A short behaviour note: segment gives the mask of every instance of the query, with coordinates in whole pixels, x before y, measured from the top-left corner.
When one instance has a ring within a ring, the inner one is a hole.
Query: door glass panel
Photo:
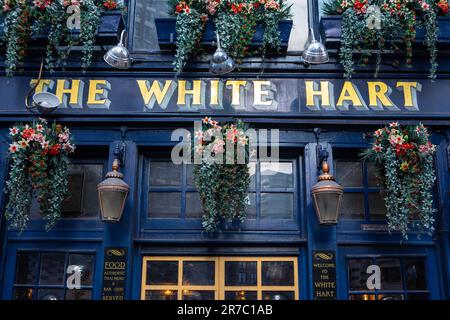
[[[257,292],[255,291],[246,291],[243,290],[239,291],[226,291],[225,294],[225,300],[257,300]]]
[[[181,186],[181,181],[182,165],[176,165],[170,161],[162,162],[152,161],[150,165],[150,186]]]
[[[37,279],[39,260],[39,253],[18,253],[16,260],[16,279],[15,284],[35,284]]]
[[[365,291],[368,289],[366,283],[369,275],[366,273],[368,266],[372,265],[373,263],[372,259],[349,259],[348,262],[349,283],[349,287],[351,291]]]
[[[147,280],[146,285],[178,285],[178,261],[147,261]]]
[[[408,290],[426,290],[427,288],[425,268],[425,259],[405,259],[404,266],[405,264],[405,274],[407,279],[406,284]]]
[[[225,264],[225,286],[257,286],[257,261],[226,261]]]
[[[381,290],[402,290],[402,280],[400,263],[400,259],[391,259],[385,258],[387,259],[377,259],[377,265],[379,265],[381,272]]]
[[[293,219],[293,194],[285,193],[261,193],[261,219]]]
[[[215,281],[215,261],[183,261],[183,285],[214,285]]]
[[[149,213],[149,218],[178,218],[180,214],[181,208],[181,192],[150,192],[148,201]]]
[[[370,193],[368,197],[369,199],[369,206],[370,214],[373,219],[386,219],[386,209],[384,200],[381,194],[379,193]]]
[[[250,162],[248,165],[249,168],[250,180],[249,188],[252,190],[254,190],[256,187],[256,162]]]
[[[63,300],[64,298],[64,289],[39,289],[38,292],[38,300]]]
[[[247,219],[256,219],[257,212],[256,201],[256,193],[249,193],[247,196],[247,200],[248,202],[246,208]]]
[[[194,290],[183,290],[183,300],[214,300],[215,294],[215,292],[214,291]]]
[[[261,168],[261,186],[263,189],[268,188],[293,188],[293,164],[290,162],[273,163],[271,162],[263,162],[260,164]]]
[[[375,295],[373,294],[353,294],[349,295],[349,300],[362,300],[364,301],[375,300]]]
[[[146,300],[177,300],[178,296],[178,291],[176,290],[146,290],[145,297]]]
[[[379,187],[377,175],[376,168],[375,164],[372,162],[366,162],[367,171],[368,179],[368,186],[371,187],[375,187],[373,188]]]
[[[267,286],[290,286],[294,285],[294,272],[293,268],[294,268],[292,261],[266,261],[262,263],[262,285]]]
[[[92,298],[92,290],[82,290],[72,289],[74,290],[67,289],[66,292],[65,299],[68,300],[91,300]]]
[[[378,300],[390,301],[395,300],[404,300],[404,296],[401,294],[379,294],[378,296]]]
[[[70,254],[69,259],[69,265],[79,266],[77,267],[80,268],[81,274],[81,285],[86,286],[92,286],[93,284],[93,280],[94,260],[95,256],[92,254]]]
[[[59,285],[63,284],[64,280],[65,268],[65,253],[44,253],[41,258],[40,279],[39,283],[42,285]]]
[[[203,210],[200,199],[199,194],[200,193],[194,192],[187,192],[186,195],[186,217],[191,218],[201,218],[203,214]]]
[[[364,215],[364,195],[361,193],[344,193],[342,202],[340,212],[343,218],[352,219],[363,219]]]
[[[263,291],[262,296],[264,301],[265,300],[294,300],[295,298],[295,292],[293,291]]]
[[[352,187],[363,187],[363,179],[362,162],[356,161],[335,160],[336,181],[345,188]]]
[[[34,289],[32,288],[15,288],[13,294],[14,301],[15,300],[31,300],[33,299]]]

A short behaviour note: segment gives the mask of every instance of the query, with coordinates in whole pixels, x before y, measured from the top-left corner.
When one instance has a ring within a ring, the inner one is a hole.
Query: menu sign
[[[102,300],[124,300],[125,298],[126,275],[127,261],[127,248],[106,248],[104,258]]]
[[[337,298],[336,294],[337,290],[336,287],[336,272],[335,253],[332,251],[314,251],[313,254],[313,274],[314,296],[314,300],[334,300]]]

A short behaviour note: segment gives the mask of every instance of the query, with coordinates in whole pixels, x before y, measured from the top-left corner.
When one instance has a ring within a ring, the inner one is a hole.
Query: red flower
[[[61,145],[60,144],[56,144],[54,145],[50,148],[49,153],[52,155],[58,155],[60,153],[61,149]]]
[[[182,5],[178,4],[177,6],[176,4],[176,8],[175,10],[178,14],[179,13],[183,11],[183,9]]]
[[[443,14],[448,14],[449,10],[449,5],[447,0],[440,0],[437,5],[440,9]]]

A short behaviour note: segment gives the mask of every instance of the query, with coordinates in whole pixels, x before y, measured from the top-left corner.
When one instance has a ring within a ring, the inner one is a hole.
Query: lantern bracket
[[[320,128],[316,128],[315,127],[314,132],[316,139],[316,162],[319,173],[322,167],[322,163],[327,161],[329,156],[329,153],[325,147],[323,147],[320,143],[320,138],[321,130]]]
[[[119,163],[120,167],[124,167],[126,155],[126,150],[125,137],[128,130],[129,129],[125,126],[121,126],[120,129],[122,138],[122,142],[116,144],[113,155],[114,155],[114,158],[119,160]]]

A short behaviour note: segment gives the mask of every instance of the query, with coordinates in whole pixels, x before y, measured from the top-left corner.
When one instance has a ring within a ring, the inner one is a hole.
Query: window
[[[62,208],[62,218],[91,219],[96,219],[99,215],[99,209],[98,198],[96,188],[98,183],[102,181],[104,177],[104,165],[102,161],[89,161],[85,162],[75,161],[69,166],[68,173],[68,182],[69,196],[64,202]],[[32,218],[37,219],[41,218],[39,207],[37,200],[34,200],[32,204],[31,213]]]
[[[367,221],[385,219],[386,215],[386,210],[384,205],[384,201],[380,193],[374,164],[369,162],[358,160],[357,156],[352,158],[344,157],[339,157],[339,153],[335,159],[334,164],[336,181],[344,187],[344,195],[340,214],[343,219],[354,219]]]
[[[149,220],[162,219],[184,219],[192,221],[200,219],[204,215],[199,195],[196,189],[193,173],[193,165],[176,165],[171,160],[162,158],[152,158],[146,160],[144,176],[146,180],[143,193],[149,195],[144,200],[146,207],[146,216]],[[278,163],[262,162],[249,163],[251,179],[248,195],[247,212],[247,220],[249,228],[254,221],[272,223],[276,222],[292,224],[296,219],[298,207],[297,203],[298,191],[296,178],[297,166],[297,160],[283,160]]]
[[[144,257],[143,262],[142,290],[141,298],[147,300],[276,300],[291,300],[298,299],[298,284],[297,259],[289,257],[266,257],[262,258],[240,257]]]
[[[16,256],[16,266],[14,286],[13,299],[20,300],[88,300],[92,299],[94,264],[95,255],[86,253],[45,252],[19,252]],[[81,273],[81,289],[68,289],[66,283],[68,274],[66,272],[68,266],[76,266]]]
[[[247,216],[250,219],[255,218],[263,220],[268,219],[279,219],[292,220],[294,219],[296,191],[295,174],[295,161],[282,161],[278,163],[270,162],[259,162],[249,164],[250,168],[251,180],[249,190],[249,202]]]
[[[169,0],[134,0],[134,19],[133,50],[140,51],[156,51],[160,49],[159,47],[155,23],[155,18],[165,18],[170,17],[169,12]],[[299,51],[303,50],[308,34],[308,4],[309,0],[287,0],[288,4],[292,5],[291,10],[293,22],[293,27],[289,41],[289,51]]]
[[[417,257],[393,257],[387,256],[385,257],[372,257],[352,258],[348,259],[348,273],[349,295],[349,300],[425,300],[429,299],[429,293],[427,285],[425,262],[425,258]],[[380,267],[381,274],[381,289],[369,290],[366,283],[369,276],[366,269],[371,265],[375,265]]]

